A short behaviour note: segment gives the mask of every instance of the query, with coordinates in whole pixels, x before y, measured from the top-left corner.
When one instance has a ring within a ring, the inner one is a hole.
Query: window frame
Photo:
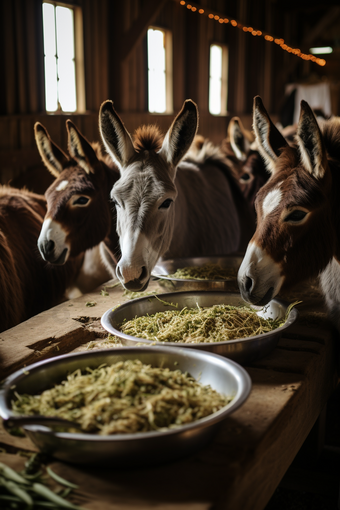
[[[211,42],[209,46],[209,51],[208,74],[209,78],[208,89],[208,108],[210,115],[217,116],[228,116],[228,110],[227,106],[228,100],[228,78],[229,56],[229,48],[226,44],[218,42]],[[210,72],[211,50],[211,46],[217,46],[222,49],[221,76],[221,113],[214,113],[210,112],[210,83],[211,77]]]
[[[166,28],[159,26],[153,25],[148,26],[147,33],[149,29],[162,31],[164,35],[165,63],[165,98],[166,108],[164,112],[151,112],[149,109],[149,73],[148,50],[148,45],[147,48],[147,110],[150,115],[162,115],[173,114],[173,44],[172,31]]]
[[[45,3],[51,4],[55,8],[58,6],[65,7],[73,10],[74,50],[75,76],[76,100],[76,110],[70,112],[59,109],[53,110],[46,110],[46,95],[45,98],[45,109],[48,114],[77,114],[86,112],[85,89],[84,47],[83,40],[83,17],[82,8],[79,6],[55,0],[43,0],[41,6]],[[44,80],[45,78],[45,65],[44,67]],[[44,60],[45,58],[45,51],[44,53]]]

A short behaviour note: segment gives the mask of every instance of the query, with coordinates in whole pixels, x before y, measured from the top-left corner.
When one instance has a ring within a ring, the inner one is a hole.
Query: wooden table
[[[276,349],[266,357],[245,367],[252,379],[252,391],[245,404],[224,421],[218,434],[210,445],[188,458],[160,466],[141,469],[91,469],[54,462],[51,466],[56,472],[79,485],[77,502],[87,509],[110,510],[151,509],[164,510],[205,510],[212,509],[245,510],[249,509],[260,510],[264,508],[311,430],[338,381],[335,363],[335,344],[338,336],[327,319],[320,296],[315,286],[310,283],[297,292],[285,297],[290,300],[297,298],[304,300],[298,307],[300,314],[298,322],[284,334]],[[109,308],[127,300],[120,286],[112,286],[112,281],[94,292],[66,302],[0,334],[0,368],[1,378],[33,362],[62,354],[94,348],[120,347],[107,341],[107,335],[100,325],[100,316]],[[0,428],[0,446],[5,453],[0,453],[0,460],[19,468],[23,463],[23,458],[15,454],[18,450],[37,451],[29,439],[11,436]],[[164,291],[156,282],[152,282],[148,290]]]

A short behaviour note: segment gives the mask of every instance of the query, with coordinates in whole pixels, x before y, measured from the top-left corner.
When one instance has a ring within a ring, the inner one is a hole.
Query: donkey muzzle
[[[129,268],[125,268],[118,264],[116,268],[116,273],[118,278],[122,284],[127,290],[135,292],[141,292],[145,290],[149,284],[150,278],[148,274],[147,268],[144,266],[138,270]]]
[[[62,265],[66,262],[68,253],[68,249],[66,246],[60,254],[56,255],[56,248],[55,244],[53,240],[49,240],[42,242],[38,242],[38,248],[41,255],[44,260],[52,264],[57,265]]]

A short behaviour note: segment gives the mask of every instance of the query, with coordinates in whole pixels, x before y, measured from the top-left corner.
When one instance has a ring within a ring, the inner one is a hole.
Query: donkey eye
[[[296,209],[289,214],[288,215],[284,220],[286,222],[292,222],[297,223],[303,220],[307,214],[307,212],[305,211]]]
[[[240,178],[241,179],[239,180],[244,182],[249,180],[250,179],[250,175],[248,173],[244,173]]]
[[[159,207],[159,209],[163,208],[165,209],[169,208],[171,204],[173,201],[173,200],[169,198],[170,199],[166,199]]]
[[[112,198],[112,201],[116,207],[120,207],[120,205],[117,201],[116,199]]]
[[[89,202],[89,198],[88,198],[84,196],[80,196],[80,197],[76,199],[73,203],[73,205],[81,205],[81,206],[85,205]]]

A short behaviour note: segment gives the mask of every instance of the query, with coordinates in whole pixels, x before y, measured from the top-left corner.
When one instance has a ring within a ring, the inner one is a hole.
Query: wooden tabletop
[[[210,509],[247,510],[260,510],[264,508],[316,421],[338,381],[335,363],[335,346],[337,335],[328,320],[317,287],[309,281],[305,286],[283,297],[290,301],[301,299],[299,319],[283,336],[274,350],[264,358],[245,367],[252,380],[251,394],[245,404],[225,420],[212,443],[195,454],[182,460],[154,467],[135,469],[84,468],[55,461],[51,464],[52,469],[69,480],[79,484],[75,500],[85,508],[105,510],[155,509],[160,510],[206,510]],[[112,281],[91,293],[66,302],[0,334],[0,373],[2,378],[33,362],[66,353],[92,349],[119,348],[119,344],[112,343],[100,324],[100,317],[106,310],[129,299],[123,292],[122,287]],[[1,426],[0,433],[1,460],[14,467],[20,468],[25,461],[15,453],[22,451],[37,451],[29,439],[11,436]],[[148,291],[165,292],[156,282],[151,282]]]

